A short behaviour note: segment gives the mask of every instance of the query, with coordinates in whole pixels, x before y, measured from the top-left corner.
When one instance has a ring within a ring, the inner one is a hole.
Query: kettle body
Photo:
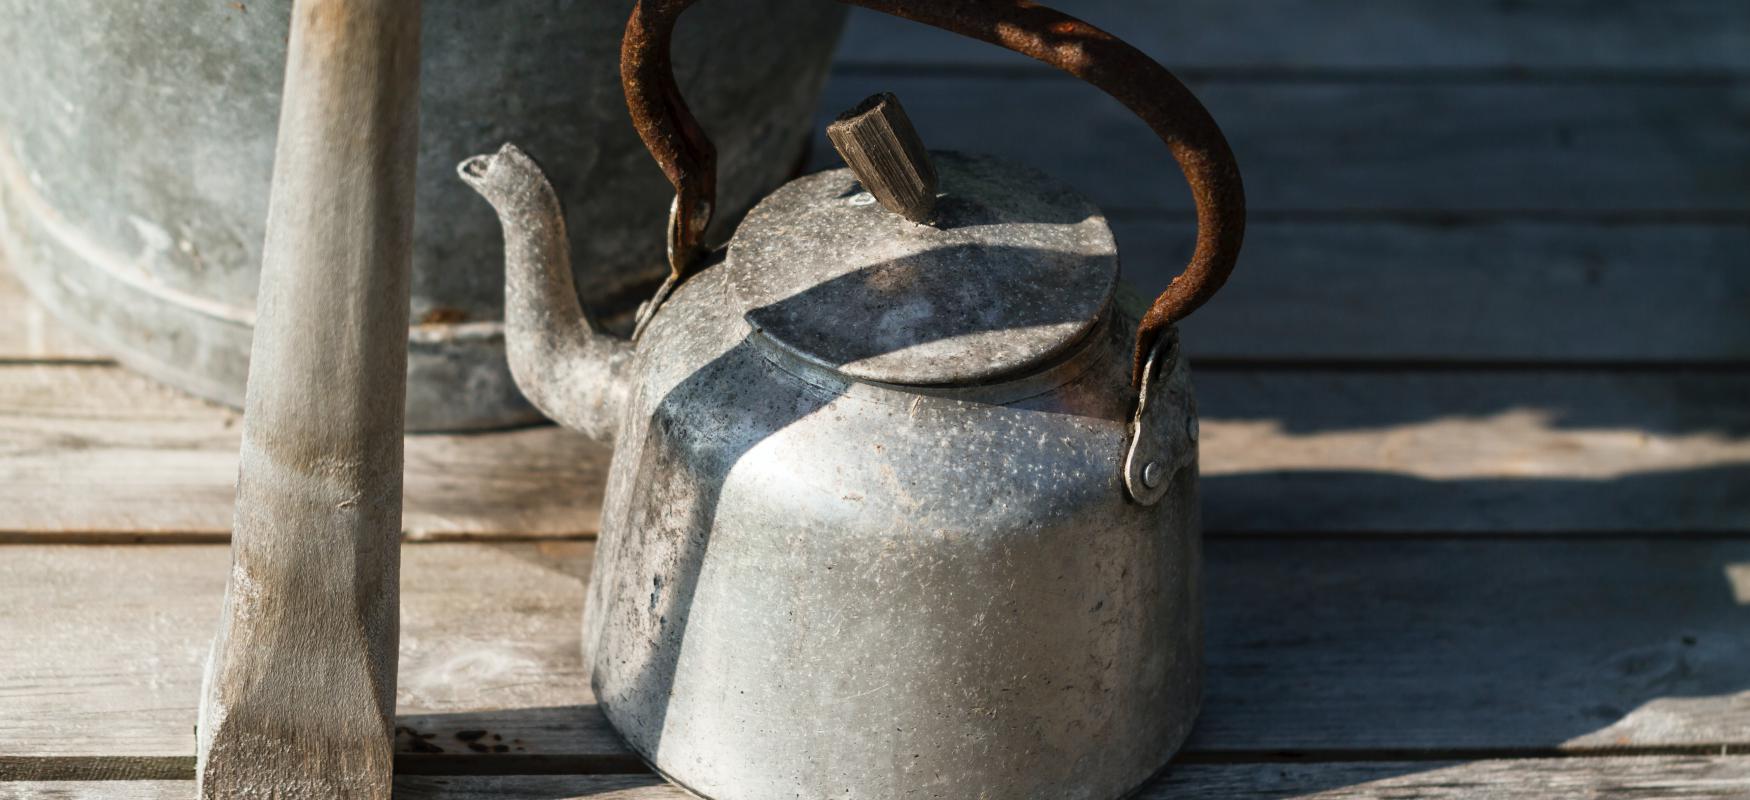
[[[1130,501],[1120,477],[1130,423],[1129,319],[1107,322],[1058,365],[998,384],[934,391],[850,380],[767,346],[725,297],[723,268],[715,265],[681,286],[646,330],[640,345],[654,356],[634,368],[610,475],[585,623],[586,657],[598,701],[614,726],[655,768],[695,793],[718,800],[801,797],[1116,798],[1157,772],[1185,738],[1195,717],[1201,685],[1200,546],[1194,441],[1178,441],[1180,464],[1165,498],[1149,506]],[[1186,428],[1193,412],[1187,370],[1175,351],[1155,390]]]
[[[899,108],[868,102],[833,140],[854,167],[798,178],[759,202],[724,249],[704,245],[715,200],[715,150],[676,89],[668,50],[675,19],[695,0],[639,0],[622,43],[622,77],[635,126],[676,190],[668,230],[671,278],[642,311],[631,340],[604,335],[578,304],[559,199],[530,157],[513,147],[463,162],[458,172],[495,207],[506,234],[506,348],[518,386],[549,418],[615,445],[582,636],[593,689],[609,721],[653,768],[695,793],[716,800],[930,797],[1116,800],[1164,767],[1191,730],[1203,682],[1196,408],[1175,324],[1218,291],[1234,265],[1244,232],[1244,198],[1231,151],[1206,111],[1164,67],[1105,32],[1037,4],[980,0],[845,0],[1007,46],[1075,74],[1124,103],[1159,134],[1186,176],[1198,213],[1197,243],[1189,265],[1149,306],[1120,301],[1118,253],[1104,217],[1081,194],[1028,168],[977,156],[926,152]]]

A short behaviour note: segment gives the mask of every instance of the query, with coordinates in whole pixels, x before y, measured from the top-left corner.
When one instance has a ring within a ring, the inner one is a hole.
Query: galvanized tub
[[[194,394],[240,405],[247,365],[289,19],[290,2],[64,0],[51,5],[0,0],[0,253],[37,298],[65,322],[133,368]],[[426,0],[407,423],[414,430],[477,429],[538,420],[511,381],[503,356],[501,243],[498,225],[486,206],[453,176],[455,162],[510,140],[540,159],[563,194],[583,302],[605,317],[626,314],[667,270],[662,251],[670,190],[629,123],[618,75],[618,43],[634,0]],[[795,172],[808,142],[811,115],[845,12],[819,0],[746,0],[702,6],[680,29],[676,73],[684,93],[717,142],[722,172],[720,227],[727,231],[755,201]]]

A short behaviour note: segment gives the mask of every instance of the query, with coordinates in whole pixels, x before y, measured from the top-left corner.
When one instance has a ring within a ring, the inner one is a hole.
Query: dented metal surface
[[[1131,503],[1119,478],[1130,426],[1129,342],[1135,319],[1103,327],[1067,360],[1044,372],[973,388],[911,387],[861,382],[766,346],[724,295],[725,268],[711,265],[679,288],[639,345],[651,355],[634,374],[604,506],[604,527],[586,612],[585,645],[598,701],[630,745],[662,772],[696,793],[719,800],[790,797],[1120,797],[1161,768],[1185,738],[1196,715],[1201,687],[1200,537],[1194,450],[1174,455],[1189,465],[1159,504]],[[1179,368],[1160,395],[1189,398],[1187,375]]]

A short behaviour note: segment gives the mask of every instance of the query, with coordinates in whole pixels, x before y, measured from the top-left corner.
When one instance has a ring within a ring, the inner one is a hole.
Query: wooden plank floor
[[[1254,211],[1245,255],[1230,287],[1186,327],[1203,418],[1209,688],[1204,712],[1183,757],[1141,797],[1750,797],[1750,148],[1750,7],[1735,0],[1449,2],[1441,0],[1064,1],[1061,6],[1121,33],[1180,70],[1225,126],[1244,169]],[[0,798],[162,798],[190,796],[196,690],[223,582],[239,416],[130,374],[47,319],[0,270]],[[543,427],[491,434],[408,438],[398,797],[680,798],[625,751],[603,721],[581,676],[577,631],[607,453],[561,430]],[[876,89],[897,91],[933,147],[987,150],[1025,161],[1080,186],[1111,214],[1132,282],[1157,290],[1189,253],[1185,192],[1159,144],[1103,96],[1001,51],[856,11],[819,114],[823,120]]]
[[[1186,756],[1203,761],[1364,753],[1447,758],[1455,754],[1750,753],[1750,613],[1750,541],[1632,539],[1597,541],[1411,537],[1337,540],[1275,537],[1216,539],[1207,544],[1208,702]],[[0,726],[14,769],[103,761],[111,772],[192,764],[196,696],[211,618],[219,609],[228,555],[223,545],[12,546],[0,569],[0,627],[20,646],[0,654],[0,695],[10,707]],[[501,770],[536,760],[595,771],[628,757],[606,728],[582,679],[578,627],[592,543],[586,542],[425,544],[406,547],[399,694],[405,756]],[[504,751],[470,748],[456,733],[484,729]]]

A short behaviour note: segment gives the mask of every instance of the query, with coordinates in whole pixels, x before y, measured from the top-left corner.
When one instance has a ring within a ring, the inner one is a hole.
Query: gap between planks
[[[1354,762],[1207,764],[1178,760],[1137,792],[1135,800],[1167,800],[1171,798],[1306,798],[1332,800],[1351,798],[1412,797],[1436,800],[1486,797],[1534,800],[1557,796],[1620,796],[1679,798],[1750,797],[1750,758],[1718,756],[1615,757],[1595,759],[1521,759],[1415,762],[1380,760]],[[694,796],[650,773],[614,774],[431,776],[405,771],[397,767],[395,796],[404,800],[448,800],[533,797],[551,800],[683,800]],[[178,800],[192,795],[192,779],[173,775],[132,778],[74,778],[0,784],[0,798],[39,800]]]
[[[1257,6],[1220,0],[1184,0],[1169,4],[1113,0],[1064,0],[1051,5],[1117,34],[1172,66],[1202,69],[1374,74],[1472,72],[1524,75],[1591,73],[1682,77],[1693,74],[1744,74],[1750,71],[1750,13],[1737,0],[1601,0],[1580,6],[1561,2],[1452,3],[1439,0],[1350,0],[1340,5],[1314,0],[1274,0],[1263,14]],[[1029,60],[997,48],[975,45],[948,33],[858,8],[852,12],[837,62],[858,67],[1005,65],[1027,64]]]
[[[1204,530],[1203,535],[1206,540],[1274,540],[1381,541],[1408,539],[1423,541],[1463,540],[1476,541],[1513,541],[1531,538],[1555,541],[1614,541],[1635,540],[1658,541],[1721,541],[1750,540],[1750,528],[1739,530],[1692,530],[1634,531],[1578,530],[1488,531],[1442,530],[1319,531]],[[137,534],[122,532],[72,532],[48,534],[0,532],[0,546],[43,545],[82,547],[133,545],[223,545],[231,540],[227,531]],[[403,538],[403,544],[413,546],[466,543],[500,544],[579,543],[598,541],[599,532],[546,535],[482,532]]]
[[[1750,796],[1750,759],[1714,756],[1532,761],[1524,760],[1465,762],[1388,762],[1233,765],[1174,764],[1138,792],[1135,800],[1168,800],[1172,798],[1308,798],[1314,800],[1354,800],[1358,798],[1413,797],[1428,800],[1466,800],[1480,796],[1510,800],[1543,800],[1550,797],[1722,798]],[[654,776],[510,776],[445,778],[399,775],[394,796],[403,800],[460,800],[464,798],[539,798],[553,800],[682,800],[692,796]],[[181,800],[193,792],[189,781],[130,781],[0,784],[0,798],[29,798],[33,800]]]
[[[1750,747],[1750,689],[1741,666],[1750,655],[1750,543],[1676,540],[1594,541],[1229,541],[1211,541],[1205,551],[1209,681],[1205,708],[1185,754],[1186,763],[1326,761],[1743,753]],[[21,646],[0,651],[0,739],[9,742],[0,778],[93,775],[148,777],[188,764],[201,663],[224,583],[228,555],[224,546],[91,548],[22,545],[0,562],[0,632]],[[619,771],[634,763],[595,709],[579,658],[579,622],[593,545],[547,543],[538,545],[433,544],[404,549],[400,700],[407,768],[423,771]]]
[[[1608,758],[1596,761],[1369,762],[1344,764],[1174,765],[1136,794],[1136,800],[1168,800],[1172,798],[1308,798],[1312,800],[1354,800],[1358,798],[1413,797],[1428,800],[1466,800],[1480,796],[1510,800],[1543,800],[1550,797],[1602,797],[1717,798],[1750,796],[1750,759],[1723,757]],[[398,775],[394,795],[403,800],[453,800],[489,798],[538,798],[549,800],[685,800],[692,796],[654,776],[509,776],[445,778]],[[178,800],[192,795],[191,782],[162,780],[0,784],[0,797],[36,800]]]
[[[1182,81],[1203,85],[1225,84],[1404,86],[1476,86],[1519,85],[1599,88],[1648,86],[1702,88],[1731,87],[1750,80],[1750,71],[1719,69],[1659,70],[1655,69],[1472,67],[1411,67],[1383,69],[1366,67],[1176,66],[1168,55],[1163,62]],[[900,63],[837,62],[828,73],[833,77],[894,79],[923,77],[968,78],[987,80],[1074,79],[1040,63],[971,63],[959,61]]]
[[[1750,405],[1750,373],[1495,372],[1307,371],[1206,370],[1195,377],[1203,420],[1202,463],[1205,528],[1220,533],[1446,534],[1683,532],[1723,536],[1750,530]],[[220,541],[229,529],[238,444],[237,413],[188,398],[117,367],[0,367],[0,537],[13,542]],[[596,530],[609,450],[556,427],[540,427],[485,435],[408,437],[405,522],[411,539],[472,540],[507,533],[524,540],[586,538]]]
[[[1249,209],[1267,213],[1293,209],[1346,213],[1394,210],[1477,213],[1535,210],[1569,213],[1673,212],[1750,215],[1744,179],[1750,158],[1737,144],[1743,134],[1737,99],[1745,82],[1708,86],[1415,85],[1215,83],[1191,87],[1221,124],[1244,174]],[[818,122],[880,90],[899,96],[923,138],[939,149],[967,147],[1033,165],[1078,186],[1103,208],[1181,212],[1190,208],[1190,195],[1160,140],[1118,102],[1068,77],[1000,78],[837,75],[826,86]],[[811,167],[837,166],[830,149],[815,147]]]
[[[1473,762],[1550,761],[1608,762],[1623,759],[1736,758],[1750,756],[1750,745],[1681,745],[1587,750],[1536,749],[1360,750],[1196,751],[1176,754],[1171,763],[1176,767],[1199,765],[1374,765],[1383,763],[1409,765]],[[549,775],[580,776],[655,775],[653,768],[633,754],[574,756],[495,756],[479,758],[459,758],[400,752],[394,758],[396,776],[526,776]],[[78,756],[68,757],[0,757],[0,789],[10,781],[193,781],[197,762],[194,756],[131,757]]]

